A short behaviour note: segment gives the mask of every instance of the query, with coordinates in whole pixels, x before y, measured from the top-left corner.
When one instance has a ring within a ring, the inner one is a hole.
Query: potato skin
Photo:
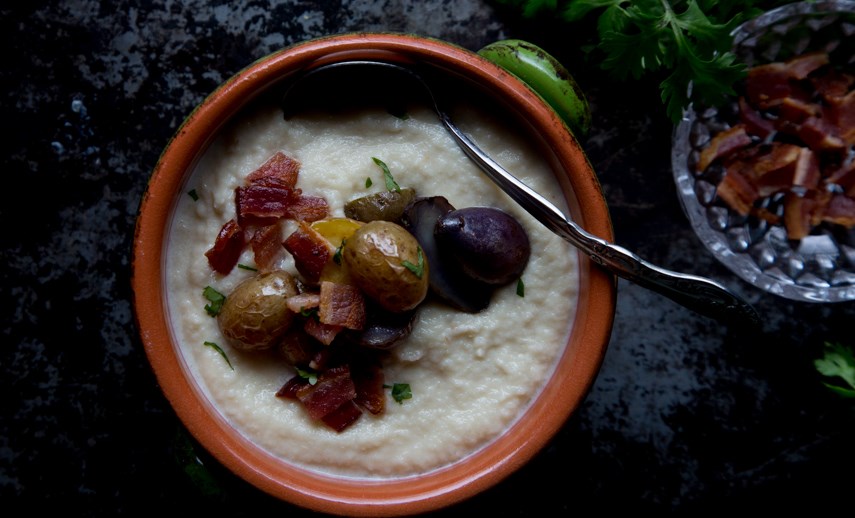
[[[217,318],[220,329],[231,345],[237,349],[246,351],[261,350],[273,347],[291,326],[296,315],[287,307],[286,299],[298,293],[296,282],[292,275],[285,271],[278,270],[260,274],[243,281],[228,295]]]
[[[401,312],[413,309],[424,300],[428,290],[429,267],[426,256],[421,253],[424,266],[421,278],[402,264],[406,261],[415,265],[419,264],[420,247],[418,242],[406,229],[395,223],[377,220],[362,225],[347,241],[342,254],[354,282],[366,295],[388,311]]]

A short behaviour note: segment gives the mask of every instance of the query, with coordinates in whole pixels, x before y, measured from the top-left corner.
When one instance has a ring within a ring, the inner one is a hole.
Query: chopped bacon
[[[745,215],[749,214],[753,205],[759,197],[759,195],[754,185],[743,176],[737,169],[727,171],[717,188],[717,195],[735,210],[741,214]]]
[[[252,184],[283,187],[287,189],[294,189],[297,183],[298,176],[301,165],[298,161],[288,156],[281,152],[277,152],[265,162],[265,163],[246,177],[246,184]]]
[[[302,376],[296,375],[289,379],[274,395],[277,397],[292,399],[298,399],[297,395],[298,391],[308,385],[309,381]]]
[[[829,174],[826,180],[827,183],[839,186],[846,195],[855,198],[855,159],[846,163],[848,164],[835,170]]]
[[[700,154],[698,165],[698,171],[705,171],[714,161],[722,157],[730,154],[739,149],[745,148],[751,144],[752,140],[746,131],[744,124],[738,124],[717,134],[712,138],[709,144]]]
[[[809,148],[818,151],[841,151],[845,148],[846,144],[836,133],[836,128],[830,124],[824,119],[816,117],[809,117],[798,126],[797,135]]]
[[[855,226],[855,199],[842,194],[834,194],[829,198],[828,203],[824,206],[822,214],[822,220],[824,221],[849,227]]]
[[[310,416],[315,419],[320,419],[339,408],[343,404],[356,398],[356,389],[350,374],[350,367],[345,365],[328,369],[319,375],[317,381],[314,385],[310,384],[302,387],[296,392],[297,397],[305,406]]]
[[[286,301],[287,308],[296,313],[300,313],[305,310],[316,308],[320,305],[320,300],[321,298],[319,293],[311,292],[306,292],[289,297]]]
[[[235,189],[235,201],[238,220],[244,225],[252,224],[259,225],[268,225],[287,215],[288,208],[292,201],[293,189],[279,186],[256,185],[240,186]]]
[[[352,375],[354,382],[357,395],[356,398],[356,404],[375,415],[382,414],[385,410],[386,395],[384,390],[385,378],[382,368],[378,363],[371,362],[364,365],[357,365],[352,368]]]
[[[340,406],[336,409],[323,417],[322,421],[331,428],[337,432],[341,432],[355,422],[362,415],[362,411],[354,401],[348,401]]]
[[[325,198],[314,196],[310,196],[304,195],[300,192],[296,192],[289,201],[289,204],[285,210],[285,217],[300,221],[314,222],[326,218],[330,213],[328,204]]]
[[[214,244],[212,248],[205,252],[205,254],[212,269],[217,272],[224,275],[228,274],[236,265],[245,245],[245,237],[244,232],[235,220],[232,219],[223,225],[217,236]]]
[[[366,312],[365,299],[360,289],[351,285],[322,281],[320,287],[319,319],[323,324],[333,325],[355,330],[362,330],[365,324]]]
[[[330,345],[337,335],[343,330],[343,326],[323,323],[313,318],[310,318],[305,321],[304,328],[305,332],[325,345]]]
[[[773,122],[766,118],[747,101],[744,96],[738,98],[739,108],[740,120],[746,129],[748,134],[756,135],[763,140],[775,131],[775,126]]]
[[[277,260],[284,251],[282,244],[282,225],[279,220],[271,225],[264,226],[255,231],[250,241],[250,246],[253,252],[256,266],[260,272],[267,272],[275,268]]]
[[[287,251],[291,253],[295,261],[295,265],[299,273],[305,277],[307,281],[314,284],[319,281],[321,272],[332,256],[334,251],[328,241],[308,224],[301,221],[297,229],[285,240],[283,244]]]

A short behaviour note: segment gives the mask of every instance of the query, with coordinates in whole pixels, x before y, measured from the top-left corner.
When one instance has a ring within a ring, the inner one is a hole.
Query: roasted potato
[[[272,348],[291,326],[296,315],[287,307],[286,299],[298,293],[296,281],[290,273],[279,270],[254,276],[240,283],[227,295],[220,312],[217,317],[220,329],[231,345],[237,349],[247,351]]]
[[[354,282],[366,295],[388,311],[399,312],[411,310],[424,300],[428,290],[429,268],[427,260],[416,239],[405,229],[399,225],[391,222],[377,220],[365,224],[355,231],[344,247],[342,254]]]

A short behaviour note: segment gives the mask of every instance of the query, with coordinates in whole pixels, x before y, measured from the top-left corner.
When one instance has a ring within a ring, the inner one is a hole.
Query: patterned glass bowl
[[[719,167],[711,167],[701,174],[695,170],[699,155],[712,136],[734,124],[739,116],[735,98],[730,105],[718,108],[695,106],[686,111],[673,136],[672,163],[679,199],[697,235],[716,258],[747,282],[770,293],[797,301],[832,302],[855,300],[855,229],[817,227],[812,234],[797,242],[789,240],[783,226],[732,211],[715,193],[724,171]],[[795,2],[770,11],[734,29],[733,52],[749,66],[784,60],[809,51],[838,49],[843,44],[851,51],[855,37],[855,1]],[[782,199],[774,196],[765,201],[764,209],[781,214]],[[852,67],[855,57],[850,57],[848,65]]]

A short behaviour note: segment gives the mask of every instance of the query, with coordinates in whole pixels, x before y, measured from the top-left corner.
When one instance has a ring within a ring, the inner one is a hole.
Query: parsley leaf
[[[400,186],[396,183],[387,165],[381,160],[375,157],[372,157],[372,160],[380,167],[383,172],[386,186],[387,190],[391,192],[400,192]]]
[[[394,383],[392,386],[385,384],[383,388],[391,388],[391,394],[393,398],[397,403],[402,404],[404,400],[412,398],[412,394],[411,389],[409,384],[403,383]]]
[[[198,201],[199,197],[197,192],[196,189],[191,189],[191,190],[186,193],[194,200],[192,201]]]
[[[231,369],[234,370],[234,369],[228,357],[225,352],[217,343],[208,341],[203,342],[204,345],[212,348],[218,352],[225,360]]]
[[[334,255],[333,256],[333,260],[337,265],[341,265],[342,263],[342,257],[343,249],[346,243],[346,239],[342,239],[342,241],[340,245],[335,251]]]
[[[305,370],[298,367],[294,369],[296,369],[297,375],[304,379],[308,381],[310,385],[315,385],[318,380],[318,374],[310,370]]]
[[[203,290],[203,296],[211,303],[205,306],[205,309],[210,316],[214,317],[218,315],[226,298],[223,294],[219,292],[210,286],[206,286]]]
[[[422,250],[420,247],[417,247],[417,263],[419,264],[414,264],[406,260],[402,261],[401,265],[409,270],[420,279],[421,279],[424,273],[425,262]]]
[[[823,383],[834,392],[846,398],[855,398],[855,353],[852,348],[848,348],[839,343],[834,343],[826,342],[824,354],[822,358],[815,360],[814,364],[818,372],[827,377],[835,380],[835,383],[827,382]]]
[[[517,282],[516,290],[516,294],[520,297],[525,297],[525,286],[522,278],[519,278]]]

